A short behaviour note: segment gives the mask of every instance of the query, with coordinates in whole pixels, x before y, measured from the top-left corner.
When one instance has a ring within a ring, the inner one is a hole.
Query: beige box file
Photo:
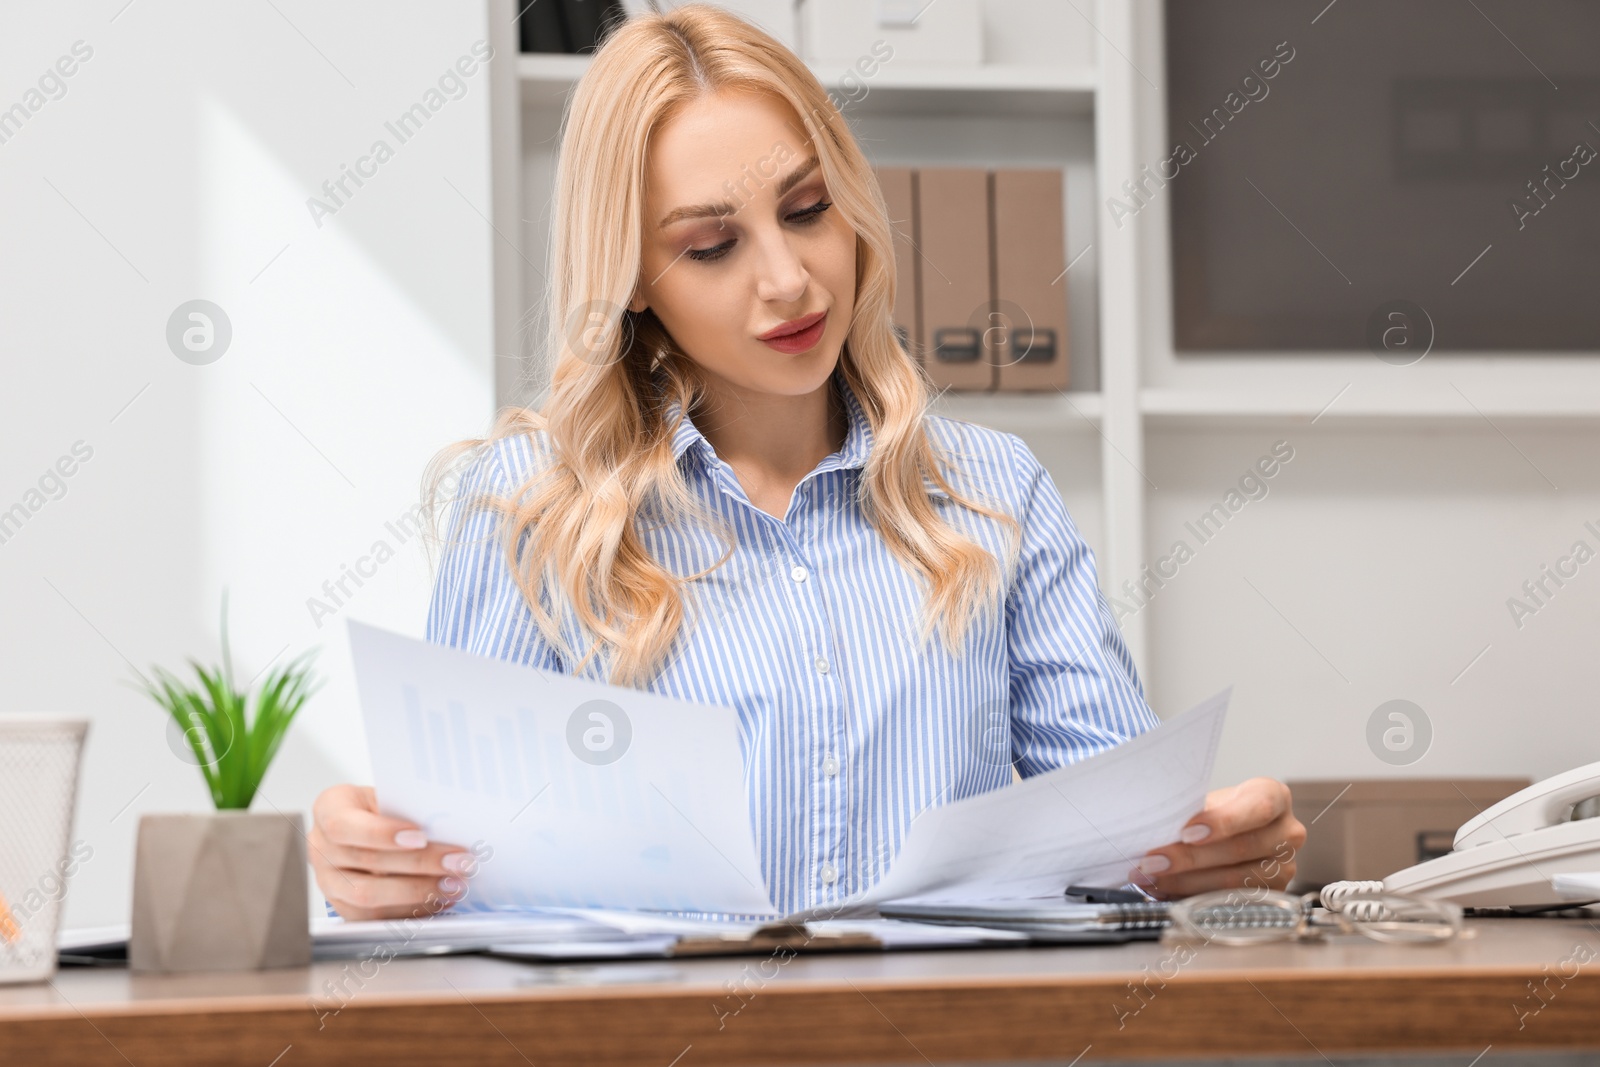
[[[1064,174],[1058,169],[997,169],[993,174],[995,304],[993,318],[998,391],[1056,390],[1066,388],[1069,378],[1068,319],[1064,217]]]
[[[935,386],[963,390],[992,391],[996,379],[997,331],[989,330],[992,305],[992,254],[989,203],[990,173],[980,168],[920,168],[916,178],[921,287],[920,312],[927,370]]]
[[[893,233],[897,290],[892,314],[895,327],[907,351],[920,363],[923,358],[923,341],[917,307],[919,293],[917,245],[916,172],[909,167],[878,167],[876,171],[887,209],[890,226]]]

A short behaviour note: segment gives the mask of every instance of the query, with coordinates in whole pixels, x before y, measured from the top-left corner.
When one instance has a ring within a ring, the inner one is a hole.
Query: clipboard
[[[834,951],[884,948],[882,940],[867,931],[820,931],[808,929],[804,924],[779,921],[763,925],[747,937],[733,936],[681,936],[668,953],[672,956],[696,956],[768,951],[788,948],[797,951]]]
[[[811,929],[800,923],[774,921],[747,933],[709,934],[701,933],[635,937],[605,941],[492,945],[480,950],[487,955],[530,962],[587,961],[611,959],[686,958],[731,955],[764,954],[786,950],[796,953],[863,950],[882,951],[886,946],[880,938],[867,931],[824,931]]]

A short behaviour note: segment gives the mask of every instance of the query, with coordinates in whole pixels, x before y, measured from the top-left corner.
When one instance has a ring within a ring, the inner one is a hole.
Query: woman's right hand
[[[331,787],[320,794],[313,807],[313,826],[308,836],[310,859],[319,889],[344,919],[359,920],[425,916],[453,904],[467,891],[466,876],[476,871],[477,858],[463,846],[429,841],[415,823],[379,814],[373,787],[345,784]]]

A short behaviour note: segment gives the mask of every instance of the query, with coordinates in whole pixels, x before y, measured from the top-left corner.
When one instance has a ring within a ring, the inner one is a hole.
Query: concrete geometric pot
[[[130,969],[140,971],[248,970],[307,965],[311,960],[306,851],[299,815],[261,814],[226,809],[210,814],[148,814],[141,817],[136,847],[134,896],[128,955]]]

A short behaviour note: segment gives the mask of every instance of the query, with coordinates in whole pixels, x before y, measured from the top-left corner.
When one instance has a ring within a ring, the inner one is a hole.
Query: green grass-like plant
[[[253,718],[247,714],[251,694],[235,685],[227,628],[227,591],[223,591],[221,637],[223,660],[221,668],[208,669],[191,657],[187,660],[198,676],[201,685],[193,688],[162,667],[152,668],[159,685],[141,676],[136,686],[162,707],[180,730],[198,762],[217,810],[247,810],[295,715],[321,683],[315,682],[307,664],[318,649],[311,648],[286,664],[269,671],[254,694]]]

